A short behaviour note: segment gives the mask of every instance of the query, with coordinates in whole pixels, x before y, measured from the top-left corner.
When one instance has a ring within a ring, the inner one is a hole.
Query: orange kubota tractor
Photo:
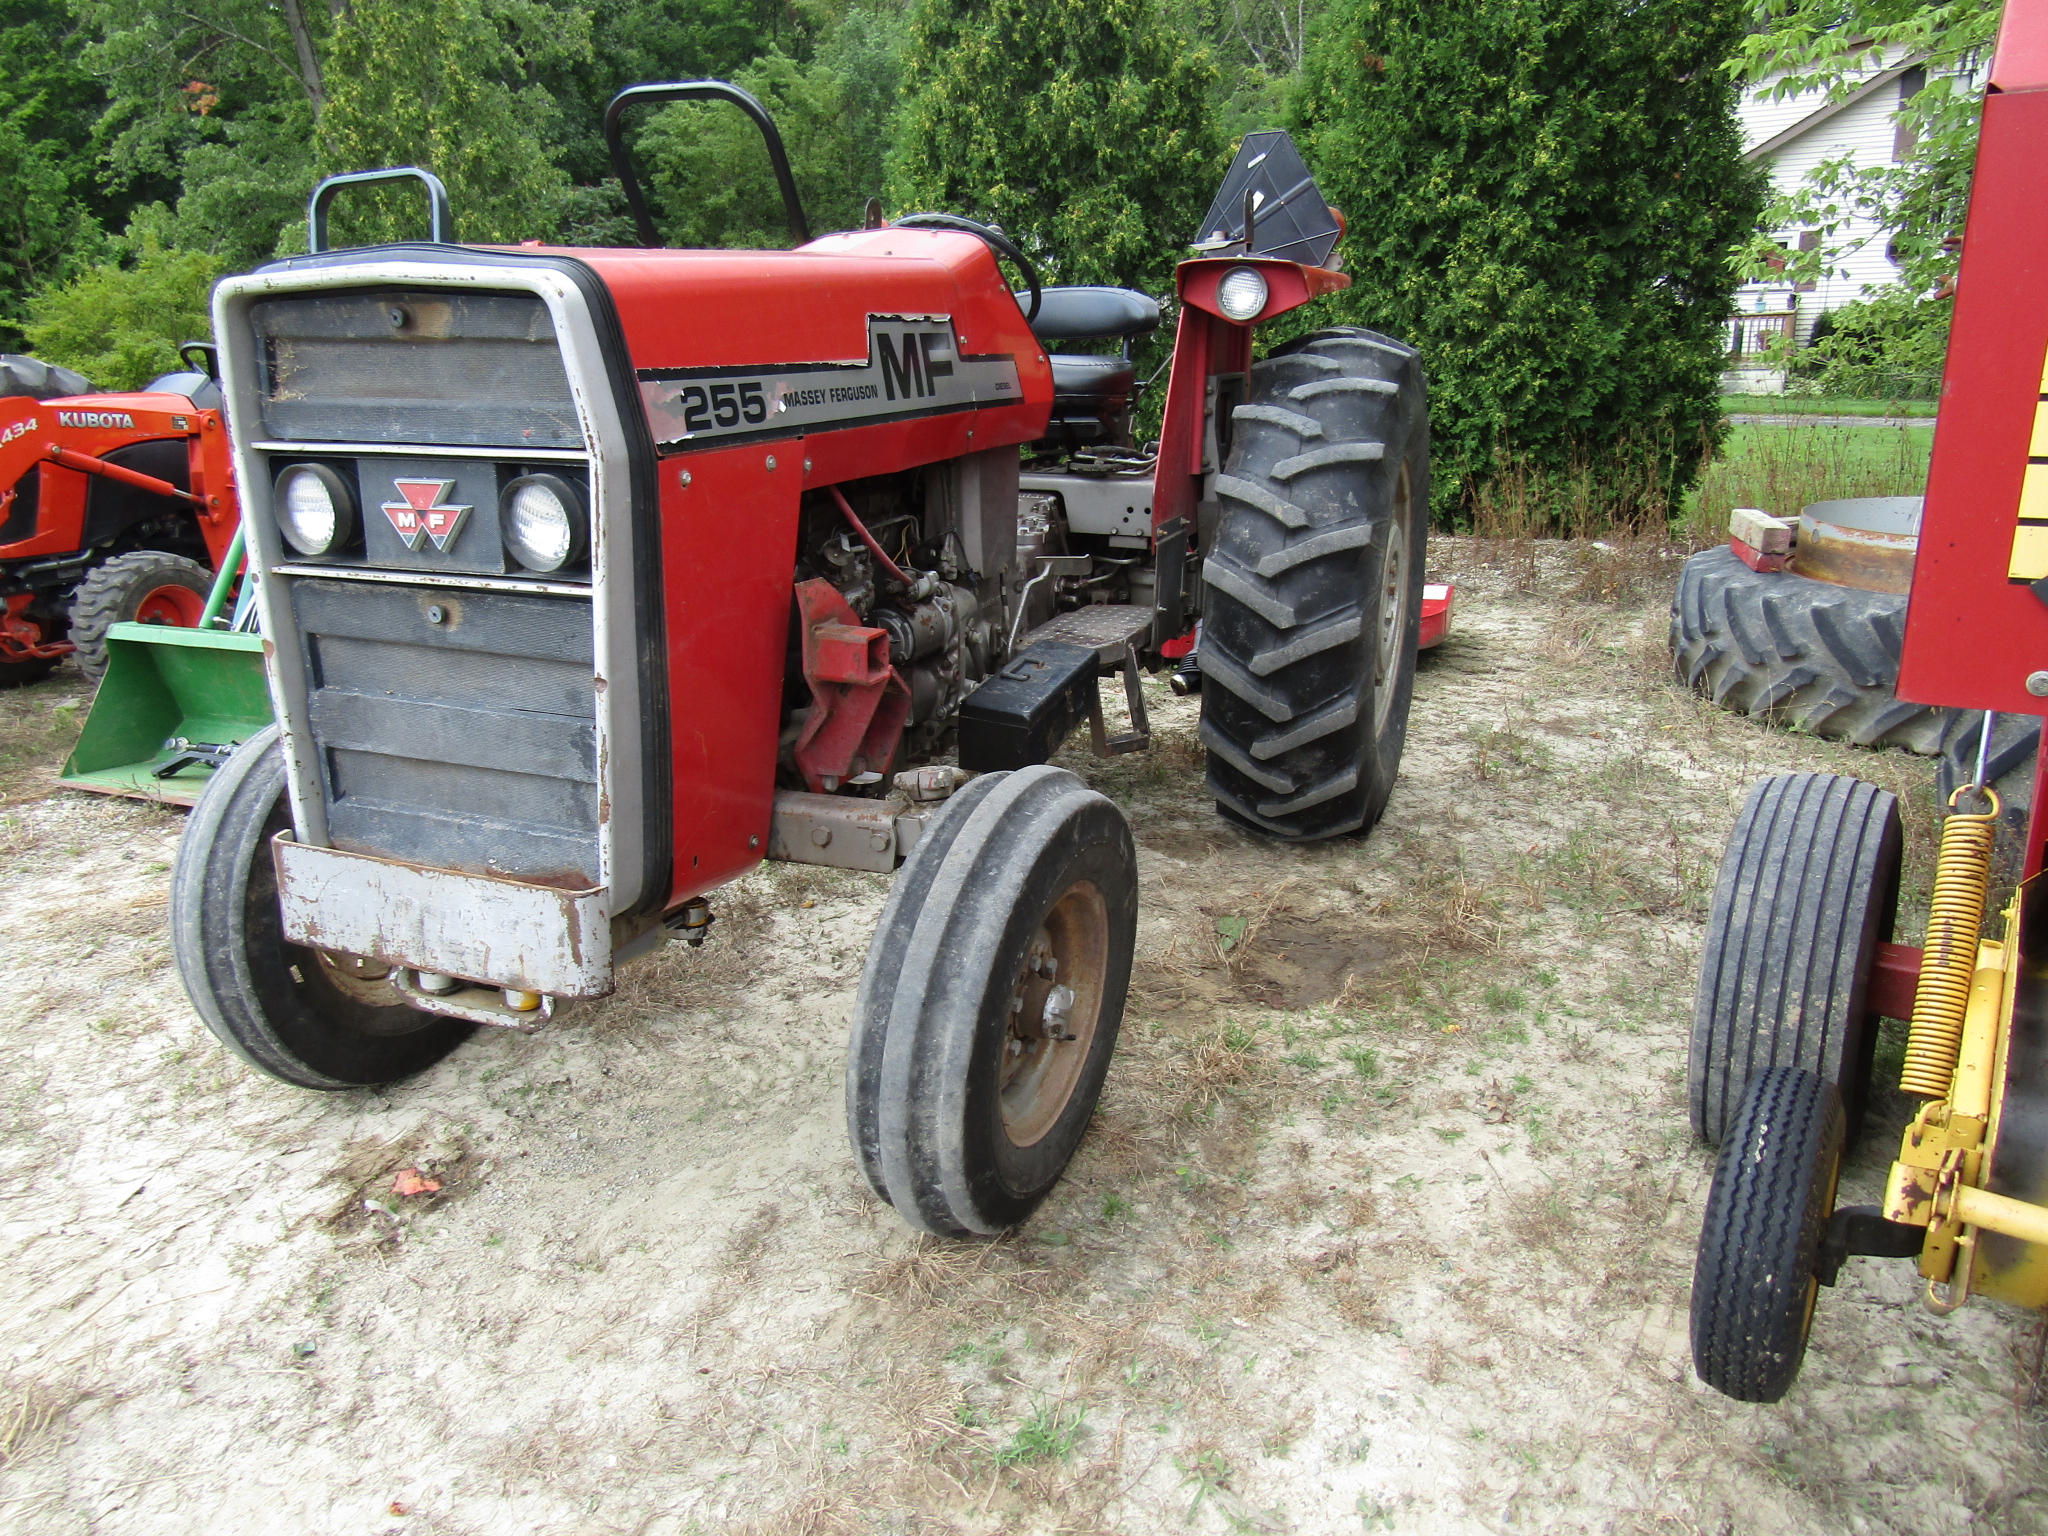
[[[208,343],[190,343],[180,350],[189,367],[128,393],[100,394],[79,374],[24,357],[0,358],[0,534],[0,687],[38,681],[70,654],[95,681],[105,669],[107,632],[119,622],[196,626],[238,524],[233,470]]]
[[[1756,785],[1736,824],[1712,900],[1691,1044],[1690,1085],[1694,1130],[1721,1148],[1701,1232],[1692,1296],[1692,1353],[1701,1379],[1738,1400],[1775,1402],[1793,1386],[1821,1295],[1855,1254],[1916,1260],[1928,1309],[1945,1315],[1976,1295],[2032,1309],[2048,1308],[2048,893],[2039,878],[2048,854],[2048,753],[2038,754],[2019,887],[1983,938],[2000,806],[1988,760],[1998,714],[2048,714],[2048,288],[2040,267],[2039,211],[2048,201],[2048,10],[2015,4],[2005,10],[1984,111],[1935,441],[1907,611],[1898,697],[1913,703],[1983,711],[1974,779],[1950,794],[1922,946],[1896,944],[1902,827],[1894,795],[1848,776],[1775,775]],[[1909,1021],[1898,1087],[1919,1102],[1877,1200],[1838,1205],[1844,1151],[1871,1100],[1879,1018]],[[1741,640],[1761,660],[1779,640],[1759,633]]]
[[[633,87],[610,106],[606,131],[646,249],[476,248],[453,243],[439,185],[429,182],[435,241],[325,251],[326,183],[310,210],[315,252],[221,284],[214,312],[277,723],[216,771],[188,825],[172,884],[174,954],[201,1017],[253,1067],[313,1089],[383,1082],[428,1066],[480,1025],[538,1028],[562,1006],[611,992],[617,966],[676,935],[702,941],[712,891],[769,857],[897,873],[858,991],[847,1075],[849,1133],[870,1183],[912,1223],[937,1232],[994,1231],[1023,1218],[1053,1185],[1082,1135],[1108,1069],[1132,962],[1138,896],[1133,838],[1118,806],[1047,760],[1078,726],[1107,754],[1149,739],[1138,672],[1184,649],[1198,619],[1209,786],[1223,816],[1261,834],[1299,840],[1365,832],[1385,807],[1401,755],[1424,604],[1428,444],[1423,372],[1411,346],[1358,329],[1316,331],[1253,361],[1255,328],[1347,283],[1332,259],[1342,229],[1283,133],[1248,139],[1176,280],[1180,311],[1158,442],[1133,441],[1130,344],[1160,323],[1153,299],[1115,288],[1047,288],[1001,231],[941,213],[812,238],[768,114],[728,84]],[[767,139],[795,249],[763,252],[661,250],[622,141],[621,114],[638,102],[721,99],[749,113]],[[1121,674],[1131,723],[1112,735],[1097,685]]]

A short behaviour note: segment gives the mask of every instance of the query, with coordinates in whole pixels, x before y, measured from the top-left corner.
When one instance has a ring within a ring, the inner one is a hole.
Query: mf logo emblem
[[[471,510],[470,506],[441,504],[455,483],[447,480],[401,479],[392,482],[403,500],[384,503],[381,508],[409,550],[417,551],[427,539],[431,539],[437,551],[445,552],[458,534]]]
[[[904,331],[893,337],[888,331],[876,330],[875,337],[888,400],[912,400],[936,396],[940,390],[939,380],[951,378],[954,373],[952,340],[949,331]]]

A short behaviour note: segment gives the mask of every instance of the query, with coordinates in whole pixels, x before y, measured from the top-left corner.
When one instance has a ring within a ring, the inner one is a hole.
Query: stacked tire
[[[1726,546],[1695,554],[1684,566],[1671,610],[1670,641],[1677,679],[1722,707],[1824,738],[1875,748],[1895,747],[1940,759],[1936,782],[1943,807],[1956,787],[1975,781],[1982,713],[1906,702],[1896,698],[1907,597],[1831,584],[1784,572],[1753,572]],[[2035,717],[1999,716],[1986,771],[2003,805],[1996,867],[2009,882],[2015,877],[2033,790],[2033,765],[2042,727]]]

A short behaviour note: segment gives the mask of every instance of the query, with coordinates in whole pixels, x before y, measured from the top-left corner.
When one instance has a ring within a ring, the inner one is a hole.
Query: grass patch
[[[54,777],[82,731],[92,689],[75,670],[65,666],[46,681],[19,688],[0,690],[0,805],[41,798],[52,792]]]
[[[1052,1460],[1063,1460],[1072,1453],[1085,1427],[1085,1413],[1080,1407],[1041,1403],[1020,1423],[1008,1443],[996,1450],[995,1465],[1003,1468]]]
[[[1868,416],[1872,417],[1903,416],[1933,418],[1938,410],[1934,401],[1890,401],[1834,396],[1776,395],[1722,395],[1720,399],[1721,408],[1728,414]]]
[[[1723,539],[1730,511],[1737,506],[1756,507],[1778,517],[1796,518],[1803,507],[1817,501],[1862,496],[1917,495],[1924,490],[1933,437],[1932,427],[1734,426],[1720,458],[1705,468],[1691,501],[1687,523],[1698,530],[1701,543]]]

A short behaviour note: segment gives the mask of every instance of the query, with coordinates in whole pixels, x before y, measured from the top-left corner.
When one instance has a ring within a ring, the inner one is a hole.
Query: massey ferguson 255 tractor
[[[1738,1400],[1772,1402],[1787,1393],[1802,1363],[1819,1293],[1852,1254],[1916,1259],[1928,1309],[1945,1315],[1976,1295],[2039,1310],[2048,1306],[2048,890],[2039,878],[2048,850],[2048,752],[2038,755],[2019,889],[2004,907],[1994,940],[1983,937],[2000,805],[1986,761],[1997,713],[2048,714],[2048,286],[2041,263],[2040,210],[2048,204],[2048,9],[2007,7],[1984,108],[1940,411],[1906,618],[1898,695],[1909,702],[1984,711],[1975,777],[1949,796],[1923,946],[1893,944],[1902,826],[1893,795],[1850,777],[1781,775],[1757,784],[1737,822],[1713,897],[1695,1013],[1689,1076],[1694,1129],[1721,1149],[1703,1223],[1692,1295],[1692,1349],[1700,1378]],[[1842,1157],[1868,1102],[1879,1017],[1910,1021],[1899,1087],[1919,1100],[1878,1205],[1835,1205]],[[1796,665],[1788,640],[1735,626],[1751,665]]]
[[[253,1067],[313,1089],[385,1082],[433,1063],[480,1024],[536,1028],[565,1004],[610,993],[617,966],[677,935],[702,941],[712,890],[774,857],[898,873],[858,988],[848,1070],[848,1126],[865,1175],[908,1221],[937,1233],[993,1232],[1023,1219],[1056,1181],[1084,1131],[1108,1067],[1130,976],[1138,897],[1132,837],[1119,808],[1046,760],[1081,722],[1104,753],[1145,744],[1139,674],[1200,619],[1210,785],[1224,816],[1281,839],[1363,832],[1380,816],[1399,765],[1421,614],[1428,462],[1423,376],[1413,349],[1361,330],[1318,332],[1253,363],[1253,328],[1347,282],[1330,263],[1341,229],[1283,134],[1249,140],[1177,281],[1182,308],[1157,448],[1132,443],[1130,342],[1159,323],[1152,299],[1113,288],[1046,289],[1001,232],[937,213],[811,239],[772,123],[745,92],[707,81],[622,92],[605,125],[646,249],[475,248],[429,241],[291,258],[219,286],[214,312],[278,725],[221,767],[191,817],[174,876],[172,928],[179,970],[202,1018]],[[659,249],[619,133],[627,107],[674,99],[727,100],[751,114],[766,136],[796,249],[747,253]],[[1133,725],[1109,736],[1097,680],[1122,670]],[[1028,291],[1015,296],[995,256],[1017,264]],[[958,763],[915,768],[956,740]],[[1076,339],[1116,351],[1051,354]]]

